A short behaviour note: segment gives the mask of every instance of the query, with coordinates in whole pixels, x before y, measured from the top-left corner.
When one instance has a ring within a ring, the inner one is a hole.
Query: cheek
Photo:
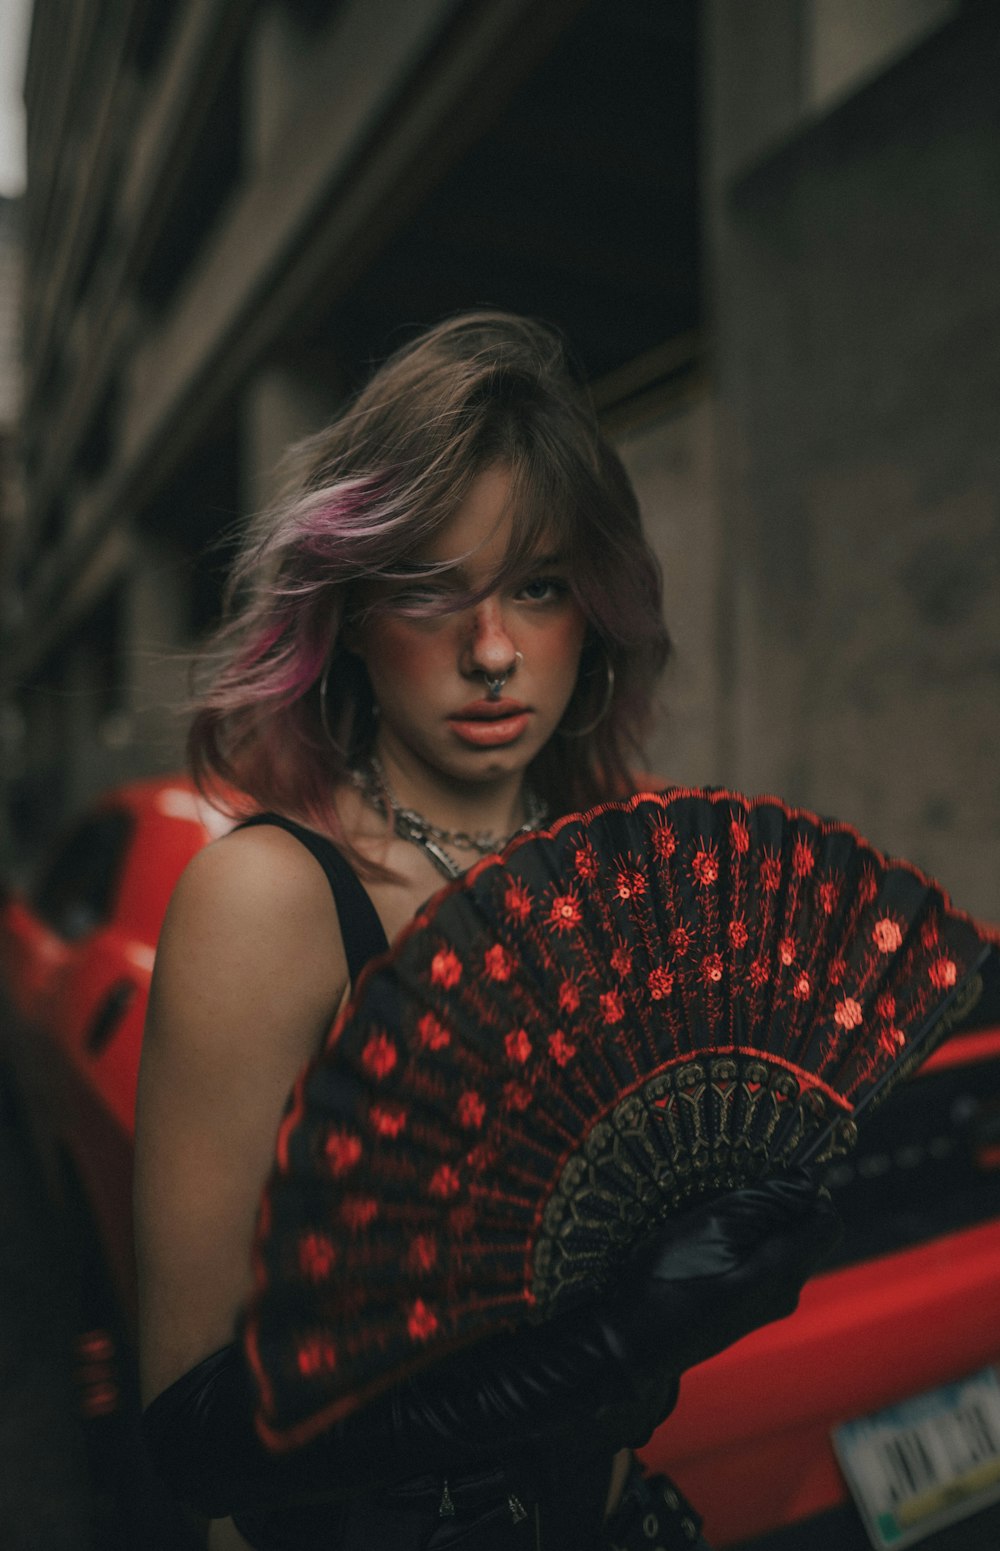
[[[561,669],[571,682],[575,681],[586,632],[586,623],[581,612],[574,611],[557,621],[552,621],[538,642],[539,660],[553,668]]]
[[[365,643],[362,652],[374,687],[419,689],[440,680],[446,647],[438,637],[391,622],[384,622],[376,638]]]

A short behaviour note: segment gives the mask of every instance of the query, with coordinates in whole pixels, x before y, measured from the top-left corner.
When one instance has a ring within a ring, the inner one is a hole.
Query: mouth
[[[487,700],[483,699],[472,702],[449,716],[451,722],[494,722],[525,715],[529,712],[530,708],[522,703],[505,698],[498,700]]]
[[[524,733],[530,718],[530,708],[513,700],[489,701],[482,700],[471,703],[449,717],[448,722],[454,733],[462,742],[482,747],[495,747],[514,741]]]

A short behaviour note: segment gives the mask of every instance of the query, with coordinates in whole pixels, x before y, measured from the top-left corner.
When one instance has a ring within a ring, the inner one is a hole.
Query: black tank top
[[[326,874],[337,911],[351,983],[355,984],[362,970],[370,959],[387,950],[388,944],[386,934],[369,895],[347,860],[327,837],[283,816],[267,812],[252,816],[237,827],[244,828],[267,824],[282,828],[299,840],[313,855]]]

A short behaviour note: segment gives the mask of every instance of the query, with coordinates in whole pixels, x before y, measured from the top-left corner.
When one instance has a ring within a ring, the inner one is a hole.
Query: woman
[[[288,500],[255,527],[235,571],[214,674],[191,732],[194,766],[206,790],[237,789],[255,817],[195,857],[178,886],[161,937],[144,1048],[137,1125],[136,1199],[143,1379],[150,1449],[175,1488],[213,1515],[233,1511],[247,1544],[258,1547],[595,1546],[651,1507],[637,1471],[620,1506],[630,1455],[673,1404],[679,1371],[768,1319],[789,1311],[828,1233],[827,1213],[808,1181],[780,1181],[689,1214],[645,1246],[624,1293],[571,1320],[494,1342],[394,1391],[291,1458],[269,1460],[252,1432],[253,1392],[235,1335],[249,1291],[254,1221],[285,1099],[297,1073],[316,1051],[365,959],[391,939],[433,891],[483,853],[566,812],[636,789],[630,765],[648,721],[652,688],[668,652],[656,563],[644,539],[632,487],[547,328],[488,312],[454,319],[430,331],[384,364],[348,411],[305,449],[305,469]],[[683,1538],[694,1525],[679,1507],[671,1515]]]

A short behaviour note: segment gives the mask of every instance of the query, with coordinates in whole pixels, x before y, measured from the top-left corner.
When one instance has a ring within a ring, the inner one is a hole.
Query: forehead
[[[454,562],[470,573],[480,574],[498,570],[517,552],[524,556],[543,553],[555,547],[553,529],[534,512],[516,513],[511,473],[503,467],[492,467],[476,476],[464,500],[455,512],[418,551],[419,561],[436,564]]]

